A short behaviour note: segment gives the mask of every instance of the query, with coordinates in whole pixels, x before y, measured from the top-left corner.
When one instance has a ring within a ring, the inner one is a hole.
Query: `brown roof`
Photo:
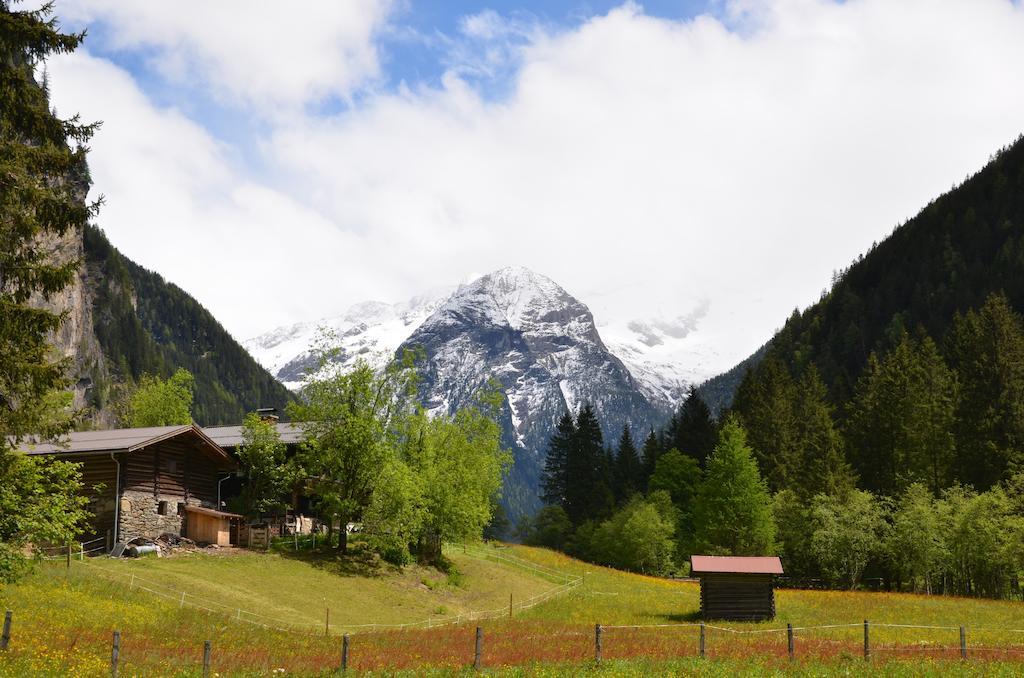
[[[205,433],[218,444],[223,447],[240,447],[243,441],[242,434],[243,426],[222,426],[218,427],[208,427],[204,429]],[[279,422],[275,425],[282,442],[286,444],[297,444],[303,440],[303,432],[299,424]]]
[[[234,467],[234,462],[223,449],[198,426],[192,424],[172,426],[73,432],[54,440],[43,440],[36,438],[26,438],[19,446],[20,450],[29,455],[43,455],[52,454],[71,457],[100,453],[114,453],[133,452],[164,441],[181,436],[196,437],[208,455]]]
[[[691,574],[712,573],[765,574],[774,574],[779,575],[784,574],[780,558],[776,556],[754,557],[692,555],[691,560]]]

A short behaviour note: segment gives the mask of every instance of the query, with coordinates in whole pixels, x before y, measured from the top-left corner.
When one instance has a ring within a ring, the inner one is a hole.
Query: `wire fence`
[[[1024,628],[864,621],[810,625],[739,625],[693,621],[629,624],[587,625],[518,618],[514,615],[571,592],[584,584],[581,577],[486,547],[470,545],[445,545],[445,554],[484,558],[552,582],[551,589],[508,606],[404,623],[325,624],[321,621],[297,622],[249,611],[104,565],[101,559],[84,559],[87,571],[129,591],[155,596],[179,606],[211,615],[212,624],[198,625],[219,644],[217,653],[193,638],[172,646],[173,638],[158,640],[125,634],[127,656],[121,648],[122,636],[115,636],[117,651],[97,653],[102,637],[89,646],[77,636],[69,643],[96,657],[130,656],[135,666],[144,666],[150,654],[185,668],[199,659],[201,645],[204,667],[228,671],[268,671],[279,666],[297,674],[345,667],[357,670],[392,670],[502,666],[554,663],[602,662],[638,658],[649,660],[745,659],[766,657],[775,661],[829,660],[886,662],[921,659],[1014,662],[1024,671]],[[244,627],[280,632],[262,646],[245,652],[217,634]],[[52,548],[53,560],[66,559],[70,550],[66,546]],[[71,547],[71,553],[86,553],[95,546],[86,542]],[[10,625],[7,621],[0,650],[11,642]]]
[[[70,559],[84,560],[86,556],[101,555],[107,553],[106,537],[102,537],[83,542],[76,542],[61,546],[35,546],[33,549],[37,557],[43,560],[53,560],[51,561]]]
[[[387,628],[368,633],[313,638],[292,634],[269,637],[249,636],[251,645],[243,646],[224,633],[223,623],[207,624],[199,633],[210,633],[213,640],[201,641],[202,636],[167,636],[162,646],[136,634],[115,634],[110,651],[102,651],[103,638],[97,635],[89,646],[76,637],[82,651],[91,653],[92,659],[111,657],[111,662],[130,659],[133,670],[152,671],[160,660],[180,671],[199,661],[201,647],[205,671],[243,672],[284,670],[290,673],[320,673],[327,670],[389,671],[558,664],[591,665],[642,658],[646,661],[758,660],[758,666],[785,666],[785,662],[812,660],[864,661],[880,667],[890,662],[920,659],[1012,662],[1024,670],[1024,644],[1005,642],[1006,634],[1024,634],[1024,629],[969,628],[957,626],[866,622],[757,628],[738,628],[716,623],[620,624],[588,626],[530,620],[515,620],[463,626]],[[12,639],[8,617],[0,650],[6,650]],[[137,581],[134,585],[142,591],[149,587]],[[6,655],[0,651],[0,673]],[[210,653],[214,643],[220,651]]]

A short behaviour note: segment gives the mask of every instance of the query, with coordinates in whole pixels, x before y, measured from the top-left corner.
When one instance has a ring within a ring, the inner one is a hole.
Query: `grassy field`
[[[134,583],[164,594],[170,601],[186,591],[185,603],[238,615],[237,610],[248,620],[279,627],[323,631],[328,618],[334,631],[351,631],[368,624],[390,625],[431,620],[441,623],[473,610],[507,607],[510,594],[514,600],[525,600],[552,588],[552,584],[519,568],[501,568],[497,577],[494,563],[453,552],[449,556],[455,567],[450,574],[415,565],[400,569],[385,564],[357,561],[341,567],[335,558],[324,555],[278,553],[212,556],[197,552],[172,558],[105,561],[96,559],[87,563],[97,576],[130,585]]]
[[[1019,675],[1024,665],[1024,605],[1018,603],[877,593],[778,591],[778,618],[771,623],[714,625],[706,628],[707,659],[698,659],[698,586],[622,573],[582,563],[542,549],[474,547],[447,551],[460,575],[413,567],[400,572],[359,562],[342,567],[332,558],[282,554],[227,556],[194,555],[180,558],[76,563],[69,574],[60,566],[47,565],[35,576],[0,591],[0,607],[15,611],[11,648],[0,656],[0,675],[109,675],[110,638],[113,628],[122,631],[121,675],[200,675],[203,640],[213,642],[213,668],[220,675],[317,674],[339,666],[341,642],[337,635],[324,637],[325,608],[331,607],[331,632],[352,631],[350,668],[360,671],[445,675],[466,671],[473,660],[475,625],[484,627],[483,666],[508,675],[649,675],[656,672],[695,675],[773,674],[864,675],[881,670],[891,675]],[[478,622],[445,624],[470,611],[507,608],[510,590],[516,602],[558,587],[578,576],[582,583],[534,607]],[[402,629],[359,629],[362,623],[403,624],[425,620],[431,624]],[[863,660],[863,619],[871,620],[872,661]],[[959,625],[967,626],[970,662],[959,662]],[[281,631],[246,622],[281,619],[301,630]],[[602,624],[602,664],[594,665],[594,624]],[[785,624],[796,626],[794,662],[787,657]],[[236,607],[267,616],[237,619]],[[192,606],[200,599],[219,612],[205,612]]]

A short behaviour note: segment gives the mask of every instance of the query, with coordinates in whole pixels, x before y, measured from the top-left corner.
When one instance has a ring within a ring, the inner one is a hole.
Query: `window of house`
[[[181,516],[185,514],[185,510],[186,504],[183,502],[179,502],[177,505],[177,515]]]
[[[164,516],[168,515],[168,501],[160,501],[158,504],[158,514]]]

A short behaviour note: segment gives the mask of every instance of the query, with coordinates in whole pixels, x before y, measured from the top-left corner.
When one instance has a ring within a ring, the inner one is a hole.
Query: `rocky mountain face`
[[[82,267],[68,286],[45,301],[40,295],[33,298],[32,303],[58,313],[67,312],[65,322],[50,338],[50,343],[58,353],[71,361],[71,371],[75,378],[72,384],[73,406],[76,410],[87,410],[92,403],[95,383],[110,383],[110,371],[94,329],[95,322],[93,312],[94,284],[86,267]],[[82,231],[74,230],[45,244],[51,249],[54,262],[83,261],[85,257],[84,239]],[[91,413],[92,423],[100,428],[115,425],[113,413],[108,409],[94,410]]]
[[[574,412],[586,401],[595,406],[609,442],[614,441],[626,420],[641,432],[661,422],[666,413],[646,397],[640,384],[619,358],[612,354],[602,341],[589,308],[551,280],[524,268],[508,268],[493,272],[458,290],[411,334],[402,347],[423,347],[427,360],[421,368],[421,397],[430,410],[452,413],[472,401],[474,394],[492,378],[499,382],[506,398],[505,422],[506,442],[515,453],[515,466],[506,488],[505,502],[514,515],[537,508],[537,486],[549,439],[560,417],[566,410]]]

